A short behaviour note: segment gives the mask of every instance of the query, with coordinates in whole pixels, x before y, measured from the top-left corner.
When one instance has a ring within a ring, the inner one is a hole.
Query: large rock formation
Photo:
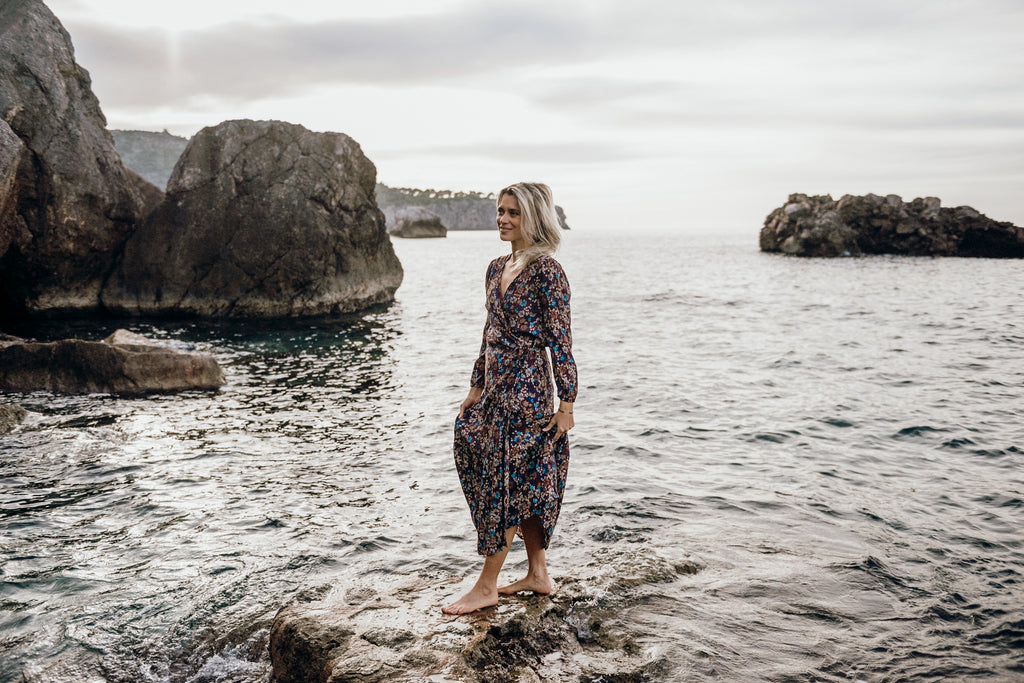
[[[91,87],[89,74],[76,63],[69,35],[41,0],[3,0],[0,4],[0,264],[0,318],[17,315],[96,310],[100,286],[111,269],[120,248],[137,223],[162,197],[159,190],[122,165]]]
[[[177,162],[188,145],[188,138],[172,135],[165,130],[160,132],[125,130],[111,130],[112,137],[124,164],[145,179],[160,188],[165,188]]]
[[[471,192],[455,192],[447,190],[424,190],[408,188],[393,188],[382,185],[377,185],[378,203],[387,215],[400,209],[410,207],[418,207],[423,208],[438,216],[446,228],[453,231],[474,230],[496,230],[495,209],[495,196]],[[556,206],[556,213],[562,228],[568,230],[565,213],[561,206]]]
[[[224,385],[224,375],[215,359],[208,354],[184,352],[160,345],[125,330],[119,330],[101,342],[68,339],[54,342],[35,342],[6,338],[0,341],[0,391],[15,392],[46,391],[70,394],[93,393],[107,393],[129,395],[197,389],[214,390]]]
[[[163,314],[245,317],[288,317],[344,313],[392,300],[403,275],[375,200],[375,168],[354,140],[341,133],[313,133],[301,126],[279,121],[228,121],[195,134],[169,180],[165,201],[151,213],[125,246],[123,260],[102,291],[102,302],[108,310],[122,315]]]
[[[836,202],[829,196],[808,196],[804,194],[791,194],[786,204],[769,214],[760,233],[760,249],[766,252],[780,252],[797,256],[828,257],[864,254],[893,254],[980,257],[993,258],[1024,258],[1024,228],[990,219],[970,207],[944,208],[936,197],[919,198],[907,203],[894,194],[883,197],[872,194],[861,196],[845,195]]]
[[[384,211],[388,233],[394,236],[404,238],[431,238],[446,237],[447,230],[437,215],[422,207],[406,207]]]

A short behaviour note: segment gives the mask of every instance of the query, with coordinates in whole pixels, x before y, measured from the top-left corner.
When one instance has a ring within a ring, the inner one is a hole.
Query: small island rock
[[[920,198],[905,203],[898,195],[879,196],[872,194],[861,196],[846,195],[836,201],[829,195],[810,196],[803,194],[791,194],[786,203],[769,214],[760,233],[760,249],[766,252],[780,252],[796,256],[827,257],[866,254],[886,254],[952,256],[995,258],[1024,258],[1024,229],[1007,222],[996,222],[970,207],[944,208],[936,197]]]
[[[131,315],[169,314],[208,317],[279,318],[347,313],[392,300],[403,274],[375,200],[376,169],[353,139],[341,133],[316,133],[286,122],[237,120],[202,129],[190,141],[168,182],[166,198],[126,243],[123,260],[102,290],[102,303],[111,313]]]
[[[384,210],[389,234],[403,238],[429,238],[446,237],[447,230],[437,215],[422,207],[402,207],[391,211]]]
[[[99,291],[126,238],[133,232],[139,220],[161,200],[162,192],[122,165],[91,85],[89,74],[75,62],[71,39],[61,24],[41,0],[10,0],[0,3],[0,273],[0,318],[93,311],[99,307]]]
[[[7,338],[0,340],[0,391],[11,392],[48,391],[67,394],[102,393],[129,395],[190,390],[216,390],[224,384],[224,375],[217,361],[209,354],[178,351],[125,330],[119,330],[101,342],[70,339],[51,342],[37,342]]]

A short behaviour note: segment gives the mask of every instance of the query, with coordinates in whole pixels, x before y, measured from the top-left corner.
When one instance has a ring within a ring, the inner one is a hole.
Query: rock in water
[[[447,231],[437,215],[422,207],[406,207],[390,211],[385,211],[388,233],[397,237],[408,238],[427,238],[446,237]]]
[[[128,315],[167,314],[248,318],[313,316],[350,312],[393,300],[403,274],[375,200],[376,169],[353,139],[341,133],[314,133],[301,126],[282,122],[237,120],[200,130],[191,140],[169,179],[165,201],[149,215],[125,246],[123,260],[103,290],[102,302],[109,311]]]
[[[183,352],[167,347],[125,330],[119,330],[101,342],[68,339],[49,343],[6,339],[0,342],[0,391],[16,392],[47,391],[70,394],[93,393],[107,393],[129,395],[197,389],[214,390],[224,385],[224,375],[216,360],[208,354]]]
[[[13,430],[27,415],[27,411],[20,406],[11,404],[0,404],[0,435],[6,434]]]
[[[293,604],[278,611],[268,637],[273,680],[279,683],[359,681],[363,683],[444,680],[486,683],[494,681],[669,681],[668,661],[659,649],[645,647],[624,619],[631,610],[678,586],[681,590],[702,567],[691,560],[670,560],[648,547],[601,551],[573,577],[555,577],[557,590],[550,596],[503,597],[498,606],[455,618],[442,614],[439,607],[458,591],[447,578],[391,574],[374,578],[374,584],[354,585],[343,591],[337,585],[320,601]]]
[[[883,197],[872,194],[861,196],[845,195],[836,202],[828,195],[791,194],[786,204],[769,214],[760,233],[760,249],[766,252],[781,252],[797,256],[828,257],[864,254],[888,254],[1010,258],[1024,258],[1024,228],[990,219],[970,207],[943,208],[939,199],[932,197],[915,199],[907,204],[896,194]]]
[[[76,63],[69,35],[41,0],[5,0],[0,5],[0,236],[0,317],[96,310],[99,303],[99,291],[123,244],[140,219],[163,197],[161,191],[124,167],[116,151],[86,71]]]

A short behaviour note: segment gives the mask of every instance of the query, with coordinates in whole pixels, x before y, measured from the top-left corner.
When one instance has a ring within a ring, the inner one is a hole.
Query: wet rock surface
[[[217,361],[208,354],[186,352],[167,347],[125,330],[118,330],[102,342],[68,339],[51,342],[34,342],[6,337],[0,341],[0,391],[15,392],[48,391],[67,394],[104,393],[131,395],[189,390],[216,390],[224,384],[224,375]]]
[[[556,591],[550,596],[521,595],[503,597],[498,606],[460,617],[443,616],[439,607],[468,587],[463,580],[450,577],[429,578],[399,577],[332,595],[318,601],[291,605],[281,610],[274,619],[269,645],[274,680],[280,683],[304,683],[308,681],[463,681],[477,683],[497,681],[654,681],[664,673],[668,663],[652,644],[641,642],[630,633],[622,618],[632,606],[642,603],[650,586],[683,579],[701,568],[691,561],[673,562],[655,555],[639,560],[624,555],[593,562],[576,576],[555,577]]]
[[[95,311],[99,305],[99,291],[124,242],[139,222],[161,199],[162,192],[122,165],[87,74],[75,61],[70,36],[41,0],[8,0],[0,4],[0,272],[0,317]]]
[[[404,238],[437,238],[446,237],[447,230],[438,216],[425,208],[419,207],[406,207],[393,210],[385,210],[386,221],[389,234]]]
[[[769,214],[760,233],[760,249],[766,252],[779,252],[797,256],[828,257],[865,254],[888,254],[1010,258],[1024,258],[1024,228],[990,219],[970,207],[945,208],[936,197],[918,198],[906,203],[897,195],[880,196],[872,194],[861,196],[845,195],[837,201],[828,195],[809,196],[804,194],[792,194],[786,203]]]
[[[280,318],[345,313],[392,301],[403,274],[375,200],[376,169],[353,139],[341,133],[314,133],[301,126],[282,122],[237,120],[200,130],[191,140],[169,179],[166,200],[147,218],[125,247],[123,260],[103,290],[102,301],[108,310],[127,315],[171,314],[209,317]]]
[[[12,404],[0,404],[0,435],[6,434],[12,431],[27,415],[27,411],[20,406]]]

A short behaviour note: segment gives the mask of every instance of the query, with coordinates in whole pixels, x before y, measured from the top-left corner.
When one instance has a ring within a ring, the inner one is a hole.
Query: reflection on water
[[[627,244],[573,232],[562,259],[573,285],[574,330],[582,383],[569,484],[550,556],[555,577],[604,576],[596,602],[614,607],[615,621],[665,664],[666,680],[1014,679],[1024,671],[1021,574],[1024,342],[1019,297],[999,294],[1024,287],[1024,263],[881,257],[810,262],[759,254],[746,238],[636,237]],[[451,418],[464,395],[483,320],[483,272],[501,248],[492,234],[454,234],[446,240],[398,241],[406,277],[397,302],[361,317],[279,324],[130,322],[133,331],[216,354],[229,376],[223,391],[142,398],[18,396],[32,414],[24,426],[0,440],[2,571],[0,602],[0,680],[67,680],[258,681],[267,676],[266,629],[276,609],[295,600],[406,574],[439,584],[476,572],[475,537],[451,461]],[[114,321],[7,330],[32,336],[101,338],[120,325]],[[508,575],[526,566],[517,546]]]

